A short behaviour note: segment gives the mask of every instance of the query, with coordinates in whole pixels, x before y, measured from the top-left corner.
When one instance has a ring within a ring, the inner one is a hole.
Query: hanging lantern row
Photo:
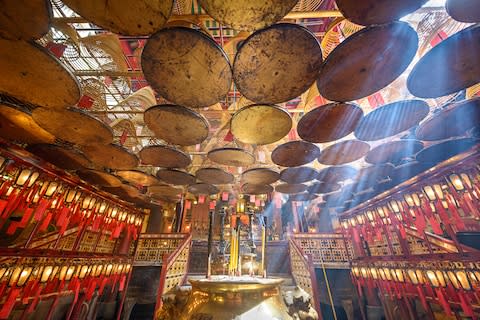
[[[454,315],[449,302],[459,303],[463,311],[468,316],[474,317],[472,306],[480,303],[479,295],[480,291],[480,269],[439,269],[432,266],[432,268],[403,268],[368,266],[354,266],[351,271],[352,280],[357,287],[359,294],[363,294],[362,288],[372,291],[376,287],[382,294],[399,299],[410,296],[419,297],[425,309],[429,308],[426,297],[432,298],[440,304],[448,315]]]
[[[361,234],[368,242],[376,238],[380,241],[386,229],[392,226],[399,230],[401,238],[406,239],[405,226],[414,227],[421,236],[425,236],[425,232],[430,230],[435,234],[443,236],[447,234],[458,245],[455,235],[457,231],[480,231],[480,169],[475,167],[466,172],[450,174],[432,184],[424,185],[419,192],[411,192],[400,195],[393,195],[391,199],[369,207],[364,211],[346,219],[342,220],[342,226],[345,232],[353,237],[355,241],[359,241]]]
[[[50,263],[47,261],[41,264],[23,264],[19,263],[12,265],[0,265],[0,296],[5,297],[4,303],[0,306],[0,318],[4,319],[8,318],[16,303],[20,302],[25,306],[27,315],[34,311],[42,295],[56,293],[57,297],[62,291],[73,291],[76,299],[82,289],[88,302],[92,297],[94,292],[98,289],[98,295],[102,295],[107,285],[113,293],[115,289],[122,292],[125,288],[127,277],[133,265],[128,261],[109,261],[92,259],[81,262]]]
[[[132,233],[135,240],[143,221],[143,215],[135,211],[110,200],[106,200],[85,189],[75,185],[71,185],[57,179],[45,173],[41,173],[31,168],[21,166],[13,161],[0,157],[0,227],[6,223],[13,213],[18,212],[22,214],[20,221],[11,221],[7,229],[7,234],[13,234],[19,229],[23,229],[31,222],[40,223],[38,231],[45,231],[50,224],[55,224],[58,228],[60,234],[64,233],[70,224],[78,224],[83,228],[90,227],[93,231],[110,230],[113,238],[117,238],[123,230]]]

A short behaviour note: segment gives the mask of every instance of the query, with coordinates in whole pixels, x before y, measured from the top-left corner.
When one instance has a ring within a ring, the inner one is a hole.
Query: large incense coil
[[[255,104],[241,109],[232,116],[230,127],[232,133],[238,141],[248,144],[252,144],[263,145],[275,142],[286,136],[292,128],[292,119],[289,113],[282,108],[272,105],[267,105]]]
[[[293,194],[289,196],[289,200],[292,201],[310,201],[314,200],[318,198],[318,195],[311,193],[305,192],[303,193]]]
[[[215,186],[210,184],[204,183],[198,183],[188,186],[187,190],[191,193],[197,195],[201,194],[202,195],[206,195],[215,194],[219,192],[219,189]]]
[[[365,141],[370,141],[383,139],[407,130],[415,126],[427,116],[429,111],[429,106],[425,101],[419,100],[406,100],[388,104],[375,109],[363,117],[355,130],[355,136],[359,139]]]
[[[113,130],[101,121],[82,110],[73,108],[63,109],[58,109],[36,108],[32,114],[33,119],[43,128],[58,138],[73,143],[86,146],[91,145],[102,144],[106,145],[113,141]]]
[[[395,22],[385,25],[377,25],[365,28],[353,34],[334,49],[325,60],[317,80],[317,84],[320,94],[328,100],[337,101],[348,101],[357,100],[368,96],[382,89],[391,83],[404,72],[415,56],[418,46],[418,37],[414,29],[404,22]]]
[[[241,180],[246,183],[255,184],[270,184],[276,182],[280,178],[280,174],[276,171],[272,169],[268,168],[254,168],[246,170],[242,173]]]
[[[423,143],[417,140],[399,140],[385,143],[374,148],[369,152],[365,158],[366,162],[373,164],[382,164],[389,163],[397,165],[409,158],[413,158],[415,154],[419,152],[423,147]]]
[[[49,30],[51,19],[53,15],[50,1],[46,0],[12,0],[10,1],[2,1],[2,9],[0,12],[0,37],[5,39],[16,40],[31,40],[40,38],[46,34]]]
[[[95,145],[85,146],[81,148],[86,155],[95,165],[116,170],[127,170],[132,169],[138,166],[139,162],[138,157],[127,149],[121,146],[115,144],[101,145]]]
[[[456,20],[461,22],[472,23],[476,23],[480,22],[480,6],[477,0],[447,0],[445,6],[448,13],[452,18]]]
[[[236,55],[234,63],[234,81],[239,91],[248,99],[258,103],[272,104],[285,102],[299,96],[309,88],[315,80],[322,63],[322,56],[320,46],[314,35],[305,28],[295,24],[280,23],[255,32],[245,40]]]
[[[74,75],[67,69],[48,50],[33,42],[15,41],[0,39],[0,70],[2,70],[2,77],[0,77],[0,92],[14,97],[24,102],[48,108],[65,108],[75,105],[80,98],[80,86]]]
[[[294,167],[303,165],[307,164],[311,162],[320,155],[320,148],[312,143],[304,141],[290,141],[278,146],[272,151],[271,156],[272,161],[276,164],[281,166],[288,167]]]
[[[199,144],[203,142],[208,137],[209,131],[209,124],[206,118],[199,113],[195,111],[185,107],[174,105],[159,105],[148,108],[144,113],[144,120],[149,129],[152,130],[155,136],[169,143],[184,146]]]
[[[358,171],[353,167],[346,165],[341,166],[333,166],[323,169],[318,173],[317,180],[328,183],[329,182],[337,182],[346,180],[355,177]]]
[[[202,169],[197,170],[195,174],[197,179],[209,184],[229,184],[233,182],[234,180],[234,176],[230,173],[223,170],[219,168],[210,167],[208,168],[200,168]]]
[[[187,185],[194,184],[196,180],[195,176],[187,172],[179,170],[173,169],[160,169],[156,174],[158,178],[167,183],[174,185]]]
[[[153,186],[149,186],[148,189],[148,194],[156,198],[163,198],[161,197],[172,198],[178,197],[181,195],[182,191],[181,189],[166,185],[155,185]]]
[[[279,184],[276,186],[275,187],[275,191],[280,193],[289,194],[296,194],[301,193],[307,190],[307,186],[303,184],[290,184],[286,183],[284,184]]]
[[[319,163],[327,165],[339,165],[349,163],[357,160],[365,156],[369,152],[370,148],[369,144],[361,141],[355,140],[347,140],[332,145],[328,147],[323,150],[318,158]]]
[[[394,169],[394,165],[387,163],[383,164],[379,164],[366,167],[359,170],[356,176],[355,180],[358,181],[358,184],[366,183],[367,184],[371,182],[375,183],[377,181],[385,178],[391,175]]]
[[[298,123],[297,130],[298,133],[301,138],[307,141],[315,143],[322,143],[334,141],[344,137],[354,131],[363,115],[362,109],[356,105],[347,103],[331,103],[316,108],[305,114]]]
[[[24,111],[9,105],[3,104],[0,103],[0,137],[1,137],[10,141],[14,141],[22,143],[27,143],[31,144],[38,143],[53,143],[55,139],[53,135],[42,128],[33,120],[30,112]]]
[[[274,0],[262,1],[230,0],[199,0],[199,3],[206,12],[216,20],[236,30],[241,30],[252,31],[264,28],[282,19],[294,7],[298,0]]]
[[[171,14],[173,5],[173,0],[150,1],[143,0],[139,0],[131,2],[100,0],[91,1],[75,0],[65,0],[63,2],[80,15],[89,21],[101,27],[114,33],[131,36],[139,36],[151,34],[165,25]]]
[[[256,195],[261,194],[265,194],[273,192],[274,188],[270,185],[266,184],[262,184],[244,183],[241,188],[241,192],[244,194]]]
[[[82,179],[94,185],[105,187],[118,187],[122,185],[122,181],[117,177],[111,174],[104,171],[96,170],[80,170],[75,173]]]
[[[104,187],[104,189],[111,193],[115,194],[127,201],[132,202],[134,202],[130,200],[134,200],[132,198],[138,197],[140,194],[139,190],[135,187],[131,185],[123,183],[118,187]]]
[[[435,98],[454,93],[474,85],[480,82],[480,65],[478,62],[480,59],[480,26],[476,25],[463,30],[451,36],[434,47],[421,58],[414,67],[407,80],[407,86],[410,92],[417,97],[426,98]]]
[[[120,170],[122,171],[117,171],[115,174],[130,183],[135,184],[133,185],[149,186],[154,185],[159,183],[158,179],[155,177],[151,175],[138,170]]]
[[[164,145],[151,145],[143,148],[139,153],[142,163],[155,166],[169,168],[183,168],[189,166],[191,162],[190,156],[186,153],[176,148]]]
[[[255,157],[249,152],[245,150],[240,148],[230,147],[223,148],[219,148],[209,151],[207,155],[210,160],[219,164],[230,166],[239,167],[244,167],[252,165],[255,161]]]
[[[32,145],[27,148],[28,151],[38,156],[46,161],[51,163],[60,168],[67,170],[79,170],[92,166],[88,158],[80,151],[76,149],[72,148],[67,148],[62,146],[51,144],[35,144],[37,145]]]
[[[324,194],[336,191],[340,189],[341,185],[337,183],[333,183],[329,182],[330,183],[321,182],[317,182],[307,188],[309,189],[307,189],[309,193],[318,194]]]
[[[446,160],[464,152],[470,149],[474,146],[480,145],[480,140],[472,138],[460,138],[446,141],[433,145],[421,151],[417,154],[415,158],[418,162],[423,163],[427,163],[433,165],[435,165]]]
[[[317,178],[318,172],[314,169],[310,167],[290,167],[292,168],[287,168],[280,172],[280,178],[281,180],[291,184],[307,182],[313,180]]]
[[[464,136],[466,132],[479,125],[480,125],[480,96],[469,100],[465,100],[457,103],[453,103],[449,106],[440,110],[425,121],[417,128],[416,135],[418,139],[430,141],[447,139],[454,137]]]
[[[360,1],[352,0],[336,0],[336,3],[343,16],[347,19],[357,24],[364,25],[368,25],[383,24],[398,20],[406,15],[419,9],[428,0],[390,0],[386,1],[370,0],[364,0]]]
[[[142,53],[142,67],[145,78],[153,88],[163,97],[176,104],[193,108],[208,107],[222,100],[229,91],[232,79],[232,71],[227,57],[220,46],[208,36],[201,32],[193,29],[182,27],[168,27],[159,31],[150,37],[145,46]]]
[[[392,180],[390,184],[386,183],[386,187],[382,187],[382,185],[377,186],[375,189],[378,191],[383,191],[388,188],[392,186],[403,182],[413,177],[414,177],[423,172],[432,166],[429,163],[416,161],[412,161],[403,164],[399,166],[395,167],[391,175],[391,180]]]

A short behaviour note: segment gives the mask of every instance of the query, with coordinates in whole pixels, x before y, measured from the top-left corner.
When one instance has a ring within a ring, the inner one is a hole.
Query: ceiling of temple
[[[334,0],[267,1],[262,7],[246,9],[243,1],[201,1],[189,0],[163,1],[155,9],[140,1],[128,8],[116,3],[52,0],[50,17],[45,1],[31,1],[31,9],[14,4],[10,10],[27,23],[21,27],[6,18],[0,25],[0,67],[6,72],[0,81],[0,136],[28,145],[30,151],[59,166],[78,172],[80,177],[130,201],[146,203],[174,199],[184,192],[194,195],[221,192],[260,194],[275,191],[296,200],[308,200],[345,210],[477,144],[480,101],[471,99],[480,91],[479,47],[480,28],[471,24],[480,21],[473,11],[463,12],[448,0],[446,12],[444,1],[393,1],[392,7],[368,6],[371,1]],[[458,137],[463,140],[440,147],[432,154],[430,147]],[[29,10],[43,13],[31,21]]]

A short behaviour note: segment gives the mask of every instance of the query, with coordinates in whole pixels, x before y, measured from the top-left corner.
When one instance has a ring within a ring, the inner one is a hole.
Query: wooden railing
[[[137,249],[135,253],[135,259],[134,266],[162,266],[165,257],[176,251],[179,247],[190,235],[188,234],[168,233],[170,234],[141,234],[139,238]]]
[[[157,293],[157,297],[155,309],[155,314],[156,316],[161,309],[162,305],[162,296],[172,289],[183,284],[188,274],[188,265],[192,235],[188,233],[188,235],[173,253],[164,256],[162,266],[159,285]]]
[[[300,249],[295,240],[289,239],[289,245],[290,259],[292,276],[298,286],[304,290],[312,297],[314,306],[318,313],[321,320],[319,292],[317,284],[315,271],[313,266],[312,257],[309,255],[307,255]]]
[[[296,233],[291,236],[299,248],[307,255],[311,256],[313,265],[318,268],[345,269],[350,269],[350,262],[352,258],[352,252],[351,241],[345,238],[343,234],[337,233]]]

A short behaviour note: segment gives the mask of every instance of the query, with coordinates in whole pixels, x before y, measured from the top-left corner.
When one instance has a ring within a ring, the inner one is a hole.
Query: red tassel
[[[123,225],[121,223],[117,224],[117,225],[112,233],[112,238],[117,238],[119,237],[122,230]]]
[[[34,220],[36,221],[40,221],[42,218],[46,210],[50,203],[47,199],[44,199],[40,200],[39,204],[36,209],[34,215]]]
[[[472,309],[470,304],[467,301],[467,297],[466,297],[464,292],[462,290],[458,292],[458,298],[459,298],[462,309],[465,314],[466,315],[470,317],[474,317],[473,309]]]
[[[449,304],[443,293],[442,289],[440,288],[435,288],[435,291],[439,302],[442,306],[446,314],[450,316],[453,316],[453,314]]]
[[[126,281],[126,275],[124,274],[122,274],[119,285],[119,291],[123,291],[125,287]]]
[[[48,212],[47,215],[42,222],[39,228],[39,231],[45,231],[49,225],[52,218],[52,213],[50,212]]]
[[[85,294],[86,300],[89,301],[90,301],[96,288],[96,280],[94,279],[93,278],[91,282],[90,282]]]
[[[42,289],[42,287],[40,286],[38,286],[35,291],[34,298],[32,302],[30,304],[28,308],[26,313],[28,314],[32,313],[35,309],[40,299],[39,299]]]
[[[8,203],[6,200],[0,199],[0,215],[2,215]]]
[[[103,276],[100,279],[100,284],[98,292],[99,296],[101,296],[103,294],[104,288],[108,281],[108,278],[107,278]]]
[[[425,295],[422,288],[418,285],[417,284],[416,288],[421,302],[425,310],[428,311],[429,309],[429,307],[425,297]]]
[[[17,296],[18,296],[21,290],[21,289],[16,288],[12,288],[9,293],[5,302],[0,310],[0,319],[8,319],[15,305]]]

